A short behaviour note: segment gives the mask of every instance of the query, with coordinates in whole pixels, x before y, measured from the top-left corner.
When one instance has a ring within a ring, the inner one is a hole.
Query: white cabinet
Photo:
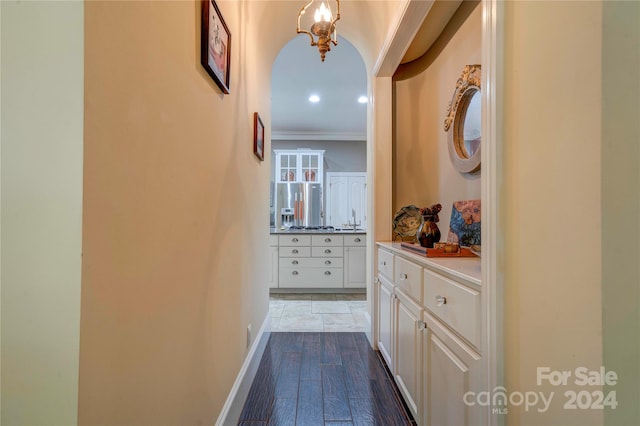
[[[343,237],[339,235],[281,235],[279,239],[279,288],[343,288]]]
[[[393,285],[383,275],[379,275],[376,281],[376,316],[378,333],[377,340],[377,347],[385,360],[389,368],[393,369],[392,334],[393,324],[392,322],[393,318],[392,314],[393,310]]]
[[[344,288],[362,288],[366,287],[366,238],[362,235],[352,235],[344,237]]]
[[[422,313],[422,308],[401,291],[396,289],[393,306],[394,320],[393,334],[395,338],[394,345],[395,366],[393,370],[396,382],[407,404],[415,419],[418,415],[418,409],[420,390],[421,357],[422,347],[421,341],[423,328]]]
[[[477,393],[481,389],[480,382],[481,374],[480,356],[463,342],[458,340],[432,316],[425,314],[426,327],[423,343],[422,421],[422,425],[444,426],[449,425],[471,425],[482,424],[482,413],[478,404],[473,405],[465,404],[464,397],[467,392]]]
[[[275,178],[276,182],[314,182],[323,183],[324,157],[324,150],[297,149],[299,150],[274,150],[275,156]]]
[[[366,234],[351,234],[327,233],[325,234],[289,234],[271,235],[278,238],[276,284],[270,288],[280,288],[320,289],[327,288],[366,288]]]
[[[269,241],[268,254],[268,269],[267,273],[268,281],[268,288],[278,288],[279,257],[278,237],[274,235],[270,235]]]
[[[333,226],[338,228],[343,227],[353,226],[354,222],[353,214],[355,211],[355,223],[358,228],[366,229],[367,222],[366,213],[366,173],[360,173],[332,172],[327,174],[327,208],[326,221],[327,225]]]
[[[376,344],[391,371],[405,401],[418,425],[439,426],[485,425],[491,407],[465,404],[464,395],[473,395],[486,389],[486,373],[482,363],[481,338],[484,334],[480,284],[480,259],[448,259],[431,260],[402,250],[399,243],[378,243],[375,315],[377,327]]]

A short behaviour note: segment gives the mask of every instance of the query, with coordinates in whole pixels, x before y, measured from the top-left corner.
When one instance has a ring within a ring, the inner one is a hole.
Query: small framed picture
[[[256,157],[262,161],[264,161],[264,125],[257,111],[254,114],[254,137],[253,150]]]
[[[207,72],[219,87],[223,93],[228,94],[230,87],[231,34],[214,0],[202,0],[202,17],[201,40],[201,63]]]

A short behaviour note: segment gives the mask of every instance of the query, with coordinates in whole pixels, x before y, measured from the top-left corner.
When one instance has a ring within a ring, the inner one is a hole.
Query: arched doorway
[[[310,47],[308,37],[295,37],[281,49],[272,66],[271,144],[272,154],[270,223],[272,244],[277,240],[279,247],[272,249],[272,269],[278,269],[271,283],[271,314],[273,331],[370,331],[370,321],[367,313],[366,270],[366,217],[367,147],[367,74],[364,60],[356,48],[344,38],[327,55],[325,62],[321,62],[317,49]],[[317,219],[301,220],[297,215],[298,204],[288,204],[286,200],[297,203],[299,190],[290,188],[309,182],[318,183],[321,205],[307,204],[302,209],[306,215]],[[294,254],[283,241],[292,235],[292,230],[311,242]],[[321,234],[331,241],[332,247],[321,249],[313,246]],[[336,257],[322,257],[327,249]],[[318,209],[318,215],[311,214],[310,209]],[[293,229],[299,226],[318,229]]]

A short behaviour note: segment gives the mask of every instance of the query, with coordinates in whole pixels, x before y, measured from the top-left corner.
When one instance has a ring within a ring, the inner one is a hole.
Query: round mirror
[[[448,115],[445,121],[445,131],[453,127],[453,131],[449,132],[448,142],[449,154],[453,165],[460,173],[469,173],[479,170],[481,157],[481,123],[482,119],[481,108],[480,75],[480,65],[467,65],[456,85],[456,89],[448,111]]]

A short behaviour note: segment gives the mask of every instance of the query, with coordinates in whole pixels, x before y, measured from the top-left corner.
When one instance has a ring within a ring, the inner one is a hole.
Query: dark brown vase
[[[423,222],[419,228],[417,232],[417,237],[422,247],[433,248],[435,243],[440,241],[441,235],[440,231],[435,221],[435,215],[423,215]]]

